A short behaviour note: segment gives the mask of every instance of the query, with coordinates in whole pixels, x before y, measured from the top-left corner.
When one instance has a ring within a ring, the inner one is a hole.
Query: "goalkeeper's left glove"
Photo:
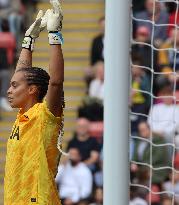
[[[50,0],[51,5],[52,3],[53,9],[51,9],[47,10],[47,14],[48,18],[47,23],[47,29],[49,33],[48,38],[49,36],[49,44],[52,45],[63,44],[63,37],[61,33],[62,25],[63,16],[61,7],[60,0]]]
[[[25,48],[31,50],[29,51],[33,51],[34,47],[34,43],[36,38],[38,38],[41,31],[46,27],[47,23],[47,11],[45,15],[43,15],[43,11],[41,10],[40,10],[37,16],[35,21],[29,28],[26,32],[25,35],[25,37],[22,43],[22,48]]]

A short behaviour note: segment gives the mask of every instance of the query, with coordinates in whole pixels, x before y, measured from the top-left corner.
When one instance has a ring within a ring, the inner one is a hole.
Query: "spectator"
[[[154,40],[157,45],[160,45],[161,41],[164,41],[167,37],[167,27],[165,26],[157,26],[157,24],[167,24],[168,22],[168,14],[166,10],[161,2],[155,2],[152,0],[146,0],[145,5],[146,10],[135,14],[135,17],[141,20],[137,21],[136,22],[137,29],[140,26],[147,26],[150,32],[150,40],[151,38],[153,27],[152,21],[153,17],[153,10],[155,6],[155,12],[154,17],[156,26],[154,26]],[[148,20],[152,22],[142,21],[143,20]]]
[[[154,69],[152,70],[156,71],[158,70],[157,57],[157,53],[154,49],[152,53],[152,47],[150,46],[150,32],[148,27],[146,26],[140,26],[137,28],[136,35],[136,39],[135,37],[136,44],[133,44],[132,47],[132,55],[133,57],[138,56],[141,60],[141,66],[144,66],[149,68],[150,69]],[[147,45],[148,43],[149,45]]]
[[[16,40],[14,36],[10,31],[9,29],[9,25],[7,20],[2,20],[1,24],[2,28],[2,32],[0,32],[0,48],[5,48],[7,51],[7,60],[8,66],[12,67],[13,65],[14,67],[15,58],[16,42]]]
[[[160,69],[162,72],[169,71],[173,72],[175,67],[175,71],[179,72],[179,54],[173,49],[175,44],[177,51],[179,48],[179,31],[177,28],[177,32],[173,27],[170,32],[170,37],[161,45],[158,57],[158,61],[160,66]],[[175,37],[176,39],[176,45],[175,42]],[[176,53],[176,57],[175,55]]]
[[[7,53],[6,49],[2,48],[0,48],[0,57],[1,55],[0,62],[0,108],[1,108],[5,111],[12,111],[12,108],[10,106],[6,97],[6,93],[9,86],[10,76],[8,68],[7,57]]]
[[[152,142],[155,145],[152,145],[152,166],[155,168],[159,168],[167,166],[169,166],[169,161],[170,161],[167,148],[158,145],[166,144],[163,138],[156,135],[155,136],[153,135],[152,139],[150,138],[151,132],[150,128],[147,122],[145,121],[139,123],[138,127],[139,135],[141,139],[135,139],[135,148],[134,152],[133,161],[138,162],[149,164],[150,164],[150,143],[148,142]],[[155,184],[159,184],[168,177],[168,169],[161,169],[163,170],[152,171],[152,182]],[[136,167],[136,172],[138,168],[139,167]],[[151,139],[152,141],[149,140]]]
[[[99,62],[96,64],[96,68],[95,79],[92,80],[89,87],[89,96],[92,97],[99,98],[97,99],[103,100],[104,96],[104,64],[103,62]]]
[[[12,32],[16,38],[16,39],[18,42],[21,28],[22,17],[21,14],[21,4],[20,0],[0,0],[0,31],[1,29],[1,23],[2,19],[7,19],[9,23],[10,27],[10,32]]]
[[[162,184],[163,190],[171,193],[172,192],[177,195],[179,195],[179,173],[174,172],[173,175],[174,173],[174,180],[171,178],[173,178],[172,175],[172,171],[170,171],[169,178],[170,179]],[[175,198],[176,203],[179,203],[179,197],[178,196],[176,197]]]
[[[143,199],[147,200],[148,194],[148,192],[146,188],[143,188],[145,187],[149,187],[150,185],[150,171],[148,167],[144,165],[138,165],[135,163],[131,163],[131,168],[130,170],[133,175],[134,176],[130,175],[134,178],[131,178],[131,182],[135,185],[136,184],[140,184],[141,186],[141,187],[137,187],[137,196],[138,196]],[[135,190],[132,189],[132,194],[133,192],[134,191],[135,193]],[[134,188],[136,187],[132,187],[130,188]],[[144,187],[142,187],[143,185]]]
[[[145,69],[140,67],[141,64],[140,59],[137,59],[133,61],[132,72],[132,81],[131,100],[131,110],[133,113],[137,113],[148,114],[148,112],[150,104],[150,95],[142,92],[141,91],[149,92],[150,94],[150,82],[149,78],[146,74]],[[135,114],[133,114],[129,117],[131,117],[131,130],[132,134],[135,134],[137,131],[137,126],[139,121],[145,119],[144,116],[139,115]]]
[[[68,150],[71,148],[76,148],[80,150],[82,161],[93,171],[94,171],[96,166],[95,166],[98,161],[99,157],[100,148],[98,143],[97,143],[96,139],[89,136],[89,129],[90,123],[87,119],[83,118],[80,118],[77,120],[76,133],[75,135],[69,143],[68,146]]]
[[[172,85],[172,80],[175,80],[175,77],[174,79],[170,78],[174,75],[168,74],[164,74],[166,75],[157,75],[156,79],[155,77],[154,80],[154,87],[153,89],[154,95],[158,97],[158,98],[154,100],[154,104],[160,103],[163,102],[163,99],[159,97],[162,96],[164,92],[165,94],[166,89],[168,89],[168,87],[172,87],[173,83]]]
[[[57,185],[58,183],[59,190],[63,205],[76,205],[81,199],[85,199],[89,197],[92,191],[92,175],[89,169],[85,164],[85,163],[81,162],[81,158],[80,151],[76,148],[70,148],[69,153],[69,160],[66,164],[62,165],[59,166],[58,175],[57,173],[56,179]]]
[[[179,105],[175,105],[173,99],[173,90],[171,84],[165,84],[167,85],[163,87],[159,95],[159,97],[161,100],[161,102],[157,104],[154,104],[149,113],[148,122],[151,128],[153,133],[159,136],[165,137],[166,142],[174,143],[173,142],[173,138],[177,129],[177,128],[179,125]],[[175,123],[172,122],[176,121],[175,122]]]
[[[161,203],[161,196],[158,194],[154,194],[160,192],[160,184],[158,185],[152,184],[151,187],[151,192],[148,193],[147,200],[149,204],[151,198],[151,205],[161,205],[160,201]]]
[[[100,31],[101,31],[99,35],[93,39],[92,43],[91,52],[91,65],[93,65],[97,62],[100,61],[104,61],[104,40],[105,24],[105,17],[103,17],[99,19],[99,21]]]
[[[89,89],[89,85],[91,81],[95,78],[95,73],[97,69],[98,66],[102,63],[104,62],[102,61],[97,61],[94,65],[89,67],[85,69],[85,80],[87,85],[87,89],[88,89]],[[88,94],[88,90],[87,90],[87,94]]]
[[[138,188],[136,187],[131,187],[130,190],[130,200],[129,205],[147,205],[147,201],[142,197],[144,196],[140,196],[142,195],[138,192]]]
[[[95,192],[94,201],[94,202],[89,205],[103,205],[103,189],[101,188],[96,188]]]
[[[3,20],[2,23],[2,32],[0,32],[0,106],[3,110],[8,111],[12,111],[12,109],[10,106],[6,96],[6,93],[9,87],[10,77],[11,72],[10,71],[10,66],[12,66],[14,62],[14,58],[15,46],[16,44],[15,39],[12,33],[9,32],[9,26],[7,20]]]
[[[96,98],[93,98],[88,96],[84,98],[81,105],[78,109],[78,117],[82,118],[86,118],[91,121],[95,122],[96,121],[103,121],[103,115],[104,111],[103,106],[103,101],[100,100]]]
[[[148,205],[147,201],[146,201],[143,199],[139,197],[135,197],[135,198],[130,200],[129,205]]]
[[[164,195],[162,198],[162,199],[161,203],[162,201],[161,205],[171,205],[172,203],[172,197],[167,196],[169,195]]]

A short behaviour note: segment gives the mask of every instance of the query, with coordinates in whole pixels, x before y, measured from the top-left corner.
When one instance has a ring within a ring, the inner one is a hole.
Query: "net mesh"
[[[130,150],[131,174],[130,184],[131,190],[131,203],[133,198],[140,197],[144,199],[149,204],[157,203],[162,204],[166,198],[172,204],[179,204],[179,168],[177,165],[177,155],[179,152],[178,133],[179,128],[179,99],[177,96],[178,89],[179,66],[178,60],[179,50],[179,1],[173,0],[147,0],[145,6],[148,8],[140,13],[133,10],[131,17],[131,22],[133,30],[131,37],[131,43],[132,45],[131,54],[131,134],[130,138],[131,152]],[[173,12],[168,13],[167,8],[171,3],[173,7]],[[148,88],[141,85],[147,82],[147,77],[150,82]],[[167,22],[164,21],[164,14],[166,14]],[[161,62],[164,57],[169,61]],[[173,22],[169,21],[173,14]],[[145,55],[145,50],[148,50],[148,55]],[[148,9],[149,16],[145,15]],[[162,125],[164,129],[159,129]],[[145,134],[148,130],[150,134]],[[143,62],[141,59],[143,53]],[[167,34],[164,36],[164,31]],[[141,56],[137,55],[139,52]],[[142,50],[143,47],[147,48]]]

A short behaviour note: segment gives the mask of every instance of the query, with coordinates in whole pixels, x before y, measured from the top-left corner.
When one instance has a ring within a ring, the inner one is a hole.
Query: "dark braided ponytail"
[[[38,100],[41,102],[45,96],[47,92],[49,83],[50,76],[49,75],[44,69],[37,67],[31,67],[29,68],[21,68],[16,71],[17,72],[21,72],[19,71],[25,72],[25,80],[26,80],[28,85],[36,85],[38,88]]]

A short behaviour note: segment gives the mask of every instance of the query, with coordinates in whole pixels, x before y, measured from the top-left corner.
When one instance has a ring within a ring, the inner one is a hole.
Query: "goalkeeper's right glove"
[[[31,51],[33,51],[34,47],[34,43],[36,38],[38,38],[41,31],[46,27],[47,23],[47,11],[45,15],[43,15],[43,11],[41,10],[40,10],[37,16],[35,21],[29,28],[26,32],[25,35],[25,37],[22,43],[22,48],[29,49]]]

